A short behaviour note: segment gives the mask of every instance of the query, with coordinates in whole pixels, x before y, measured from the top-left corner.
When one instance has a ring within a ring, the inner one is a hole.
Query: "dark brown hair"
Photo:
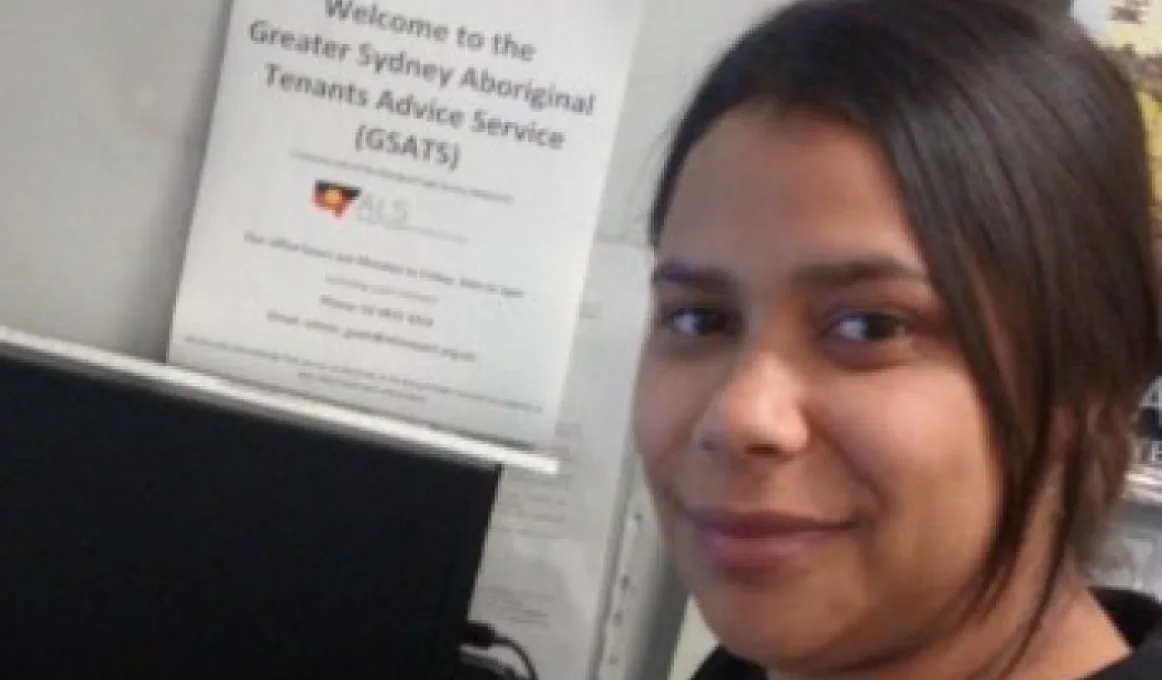
[[[692,148],[724,114],[742,107],[763,107],[772,117],[801,110],[849,124],[869,136],[884,152],[915,235],[986,407],[999,449],[1001,515],[984,565],[980,602],[990,601],[1009,581],[1039,500],[1051,485],[1056,508],[1050,567],[1036,616],[1041,617],[1055,581],[1070,557],[1084,558],[1119,495],[1132,454],[1132,418],[1139,398],[1157,364],[1158,320],[1149,238],[1151,193],[1143,125],[1130,82],[1073,20],[1042,5],[997,0],[813,0],[789,6],[752,28],[709,72],[677,128],[650,215],[651,240],[658,243],[679,175]],[[1063,416],[1070,425],[1067,446],[1051,445]]]

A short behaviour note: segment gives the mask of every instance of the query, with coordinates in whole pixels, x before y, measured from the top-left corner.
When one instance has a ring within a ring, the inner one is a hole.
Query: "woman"
[[[1001,0],[823,0],[795,4],[751,30],[708,75],[677,130],[653,210],[655,321],[645,347],[637,386],[636,436],[659,513],[681,571],[709,625],[723,643],[698,675],[698,680],[969,680],[1162,679],[1162,650],[1148,639],[1162,630],[1162,609],[1144,597],[1091,591],[1083,573],[1130,463],[1133,409],[1157,363],[1157,301],[1149,252],[1150,194],[1142,121],[1130,83],[1072,22]]]

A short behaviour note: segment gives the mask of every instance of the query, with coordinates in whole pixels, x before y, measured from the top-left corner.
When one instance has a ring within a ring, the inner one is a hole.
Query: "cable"
[[[496,646],[506,648],[513,652],[520,660],[525,669],[528,680],[539,680],[537,672],[531,658],[523,646],[514,640],[502,635],[496,640]]]
[[[524,680],[514,669],[503,663],[477,652],[461,649],[458,669],[455,680]]]
[[[490,625],[478,622],[469,622],[465,628],[461,644],[481,650],[486,650],[496,647],[505,648],[512,652],[520,659],[526,674],[525,680],[540,680],[535,666],[525,648],[518,642],[500,633]]]

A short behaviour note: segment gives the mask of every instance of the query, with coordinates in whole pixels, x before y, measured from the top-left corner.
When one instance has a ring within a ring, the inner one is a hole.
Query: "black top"
[[[1103,590],[1097,593],[1099,599],[1127,641],[1134,649],[1131,655],[1110,667],[1086,678],[1061,680],[1159,680],[1162,676],[1162,604],[1148,597],[1126,591]],[[695,675],[693,680],[767,680],[763,670],[732,656],[720,648],[712,654]]]

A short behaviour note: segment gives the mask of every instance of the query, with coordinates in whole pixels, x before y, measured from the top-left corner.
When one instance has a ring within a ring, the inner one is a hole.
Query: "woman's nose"
[[[694,434],[698,448],[709,453],[740,456],[793,456],[804,450],[810,441],[810,426],[803,407],[803,383],[794,367],[770,350],[753,352],[738,362],[697,423]]]

